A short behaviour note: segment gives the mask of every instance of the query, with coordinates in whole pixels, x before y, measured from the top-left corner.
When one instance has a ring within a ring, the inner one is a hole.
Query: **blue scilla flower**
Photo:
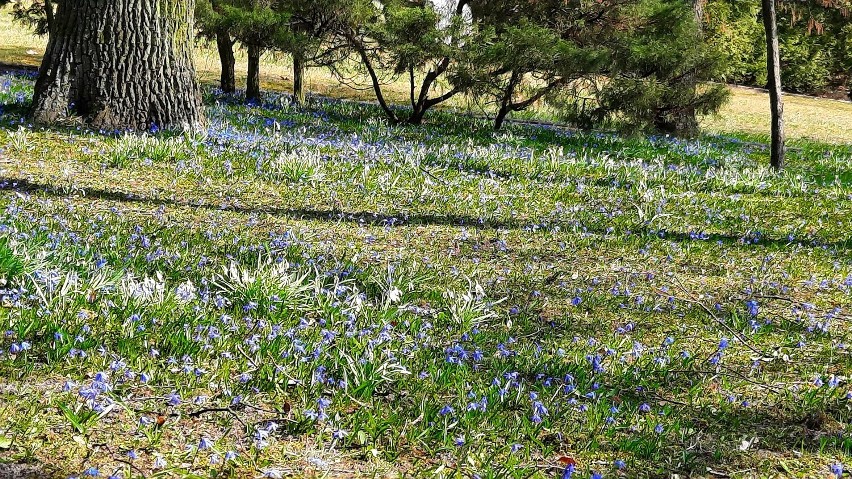
[[[837,463],[832,463],[829,467],[830,472],[835,476],[838,478],[842,477],[842,476],[844,472],[844,467],[842,463],[836,462]]]

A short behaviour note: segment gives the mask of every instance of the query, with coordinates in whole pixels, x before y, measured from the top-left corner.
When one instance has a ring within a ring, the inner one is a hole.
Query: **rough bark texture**
[[[34,121],[51,124],[73,115],[78,115],[95,127],[108,130],[123,129],[143,130],[155,126],[162,128],[196,128],[203,123],[201,97],[192,61],[194,0],[68,0],[60,3],[36,84],[33,105]]]
[[[783,116],[783,103],[781,87],[780,56],[775,4],[775,0],[762,0],[762,13],[766,35],[768,82],[768,88],[770,97],[771,119],[771,166],[778,171],[783,168],[785,163],[785,136]]]
[[[225,93],[234,93],[236,89],[235,64],[235,58],[233,48],[234,44],[227,29],[223,28],[219,28],[216,32],[216,43],[221,65],[220,86],[221,90]]]
[[[260,97],[260,62],[261,48],[250,44],[247,48],[248,59],[246,95],[246,100],[258,100]]]
[[[305,102],[305,93],[304,82],[305,68],[304,61],[300,55],[293,54],[293,72],[294,76],[293,97],[296,104],[303,105]]]

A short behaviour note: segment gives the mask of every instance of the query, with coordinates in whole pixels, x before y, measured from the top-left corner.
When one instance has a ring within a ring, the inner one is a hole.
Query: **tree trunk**
[[[509,112],[508,108],[501,107],[495,117],[494,124],[494,130],[499,131],[502,127]]]
[[[412,125],[421,125],[425,117],[426,110],[422,104],[418,104],[406,121],[407,124]]]
[[[53,29],[55,22],[53,4],[51,0],[45,0],[44,5],[45,14],[48,36],[48,40]]]
[[[246,101],[259,100],[260,96],[260,63],[261,47],[254,45],[249,45],[247,49],[248,51],[248,65],[247,76]]]
[[[780,57],[775,5],[775,0],[762,0],[762,14],[766,36],[767,56],[768,86],[770,98],[771,118],[771,166],[778,171],[783,168],[785,163],[785,135],[783,117],[783,103],[781,87]]]
[[[216,32],[216,42],[221,65],[220,87],[223,92],[228,94],[236,92],[235,65],[235,58],[233,48],[233,43],[229,31],[225,28],[219,28]]]
[[[700,129],[695,107],[691,105],[685,108],[675,120],[677,122],[675,129],[677,133],[688,136],[696,136],[700,131]],[[698,35],[697,42],[704,42],[704,13],[707,0],[693,0],[693,12],[696,24]],[[696,91],[698,84],[696,72],[694,71],[685,76],[685,81],[692,87],[693,91]]]
[[[293,73],[294,77],[293,96],[294,102],[299,105],[303,105],[305,102],[305,91],[304,84],[305,66],[303,58],[298,54],[293,54]]]
[[[96,128],[111,130],[122,129],[142,130],[153,127],[172,129],[177,128],[196,128],[203,123],[201,97],[192,61],[194,0],[158,0],[156,9],[149,2],[140,0],[79,0],[60,2],[53,23],[47,49],[42,61],[33,99],[33,120],[42,123],[55,123],[75,113]]]
[[[511,110],[511,106],[514,95],[523,78],[524,74],[515,69],[513,69],[508,81],[503,89],[499,104],[499,108],[494,121],[494,130],[496,131],[501,129],[507,116]]]

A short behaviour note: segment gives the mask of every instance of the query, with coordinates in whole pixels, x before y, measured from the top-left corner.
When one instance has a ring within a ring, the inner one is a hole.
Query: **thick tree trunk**
[[[47,49],[43,59],[35,89],[33,104],[33,119],[41,123],[54,123],[72,115],[79,115],[94,127],[108,130],[123,129],[143,130],[155,126],[159,128],[196,128],[203,123],[201,97],[192,61],[194,0],[160,0],[153,2],[146,0],[78,0],[60,2],[55,16]]]
[[[236,92],[235,65],[235,58],[233,48],[233,42],[227,28],[219,28],[216,32],[216,43],[221,65],[220,87],[223,92],[229,94]]]
[[[258,100],[260,97],[260,62],[261,48],[250,44],[247,49],[248,51],[248,66],[247,75],[246,98],[247,101]]]
[[[303,105],[305,102],[305,89],[304,84],[305,66],[303,58],[297,54],[293,54],[293,73],[294,77],[293,96],[294,102],[299,105]]]
[[[412,112],[406,121],[407,124],[412,125],[421,125],[425,117],[426,110],[424,109],[422,105],[418,105]]]
[[[783,103],[781,87],[780,56],[775,4],[775,0],[762,0],[762,14],[766,36],[767,56],[768,86],[770,97],[771,119],[771,166],[778,171],[783,168],[785,163],[785,135],[783,117]]]

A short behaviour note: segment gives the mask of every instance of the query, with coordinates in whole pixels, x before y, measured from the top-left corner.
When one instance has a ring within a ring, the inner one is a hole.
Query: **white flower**
[[[392,288],[388,293],[388,298],[391,303],[396,303],[400,301],[402,295],[402,291],[397,288]]]
[[[175,293],[177,298],[179,302],[184,303],[188,303],[194,300],[197,296],[195,287],[191,281],[187,279],[187,281],[179,285],[176,289]]]

